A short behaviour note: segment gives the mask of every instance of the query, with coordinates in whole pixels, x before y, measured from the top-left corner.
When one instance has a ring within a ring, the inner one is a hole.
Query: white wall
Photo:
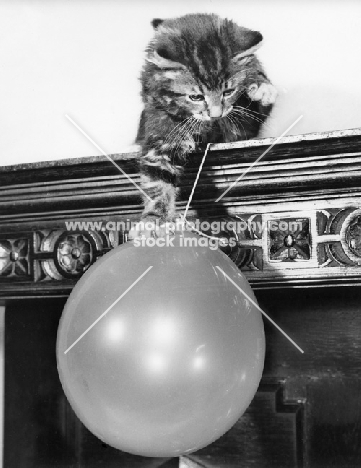
[[[361,50],[361,2],[346,0],[334,1],[198,0],[97,0],[45,0],[39,1],[0,0],[0,165],[94,155],[100,154],[65,118],[66,112],[76,121],[108,152],[120,152],[133,142],[141,107],[139,77],[144,48],[153,33],[149,21],[154,17],[170,17],[191,12],[214,12],[233,19],[242,25],[260,30],[265,38],[265,44],[259,54],[272,80],[281,89],[281,97],[266,135],[279,135],[303,112],[305,118],[294,128],[293,133],[349,128],[361,126],[360,54]]]

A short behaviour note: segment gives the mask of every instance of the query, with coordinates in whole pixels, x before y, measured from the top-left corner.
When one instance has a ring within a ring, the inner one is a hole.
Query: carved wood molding
[[[216,236],[233,241],[233,245],[222,248],[244,272],[253,286],[259,288],[346,285],[361,284],[361,129],[344,131],[284,137],[217,204],[215,200],[255,162],[275,139],[263,139],[227,144],[213,145],[210,150],[195,192],[188,219],[209,222],[216,221],[225,223]],[[13,166],[0,168],[0,295],[4,297],[24,297],[48,294],[58,296],[67,295],[83,272],[100,256],[112,248],[126,241],[126,225],[139,219],[141,208],[139,193],[135,186],[103,157],[93,157]],[[180,213],[184,210],[203,154],[190,155],[181,184],[181,194],[177,207]],[[138,184],[137,153],[113,155],[114,160]],[[68,229],[65,223],[72,221],[97,222],[103,225],[88,230]],[[122,223],[123,229],[113,231],[115,223]]]

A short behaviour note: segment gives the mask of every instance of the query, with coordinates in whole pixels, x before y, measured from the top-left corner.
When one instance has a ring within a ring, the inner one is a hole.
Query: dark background
[[[228,433],[210,446],[191,456],[207,467],[234,467],[276,468],[305,467],[316,468],[343,467],[352,468],[361,466],[361,385],[360,381],[361,317],[360,311],[361,297],[360,287],[331,287],[327,288],[255,291],[261,307],[306,351],[301,355],[270,323],[265,323],[267,349],[264,374],[260,387],[248,411]],[[178,467],[178,460],[152,459],[129,455],[109,447],[91,434],[77,419],[64,396],[57,372],[55,348],[57,329],[65,299],[10,300],[6,309],[5,368],[5,433],[4,468],[87,467]]]

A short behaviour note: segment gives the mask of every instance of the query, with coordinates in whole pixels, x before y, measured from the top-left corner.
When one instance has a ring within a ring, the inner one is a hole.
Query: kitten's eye
[[[226,89],[223,93],[224,96],[226,97],[231,95],[232,93],[233,95],[234,89]]]
[[[204,95],[200,94],[195,94],[197,95],[189,95],[189,98],[193,101],[203,101],[205,99]]]

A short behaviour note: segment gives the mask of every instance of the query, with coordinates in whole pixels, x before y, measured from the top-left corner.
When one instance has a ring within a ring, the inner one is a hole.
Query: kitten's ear
[[[261,33],[249,29],[243,28],[238,27],[238,44],[239,52],[233,57],[232,61],[236,63],[244,62],[258,50],[262,44],[263,37]]]
[[[159,25],[160,25],[165,21],[162,19],[157,18],[153,19],[151,23],[153,27],[156,30],[157,29]]]
[[[152,63],[159,67],[160,68],[165,68],[170,69],[168,68],[177,69],[185,69],[186,67],[182,64],[171,59],[166,49],[160,48],[157,49],[159,50],[153,50],[149,51],[148,57],[146,59],[147,61]]]

